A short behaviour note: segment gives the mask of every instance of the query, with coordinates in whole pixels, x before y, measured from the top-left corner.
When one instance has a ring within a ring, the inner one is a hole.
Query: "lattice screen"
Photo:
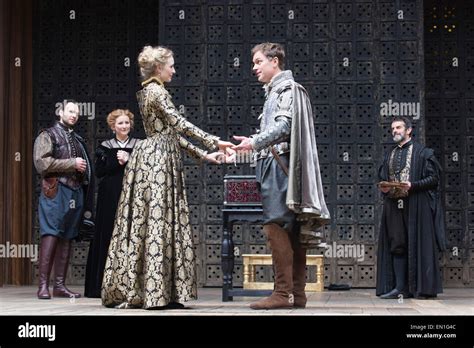
[[[159,7],[156,1],[102,0],[97,1],[81,0],[65,1],[41,0],[35,2],[34,58],[34,95],[35,131],[52,125],[55,119],[56,103],[62,102],[64,98],[72,98],[85,105],[76,127],[77,132],[86,138],[91,155],[94,153],[96,145],[113,136],[106,123],[106,115],[115,108],[128,108],[135,114],[136,118],[134,135],[140,137],[144,135],[135,93],[140,88],[136,58],[141,48],[146,44],[155,44],[158,40],[159,18]],[[82,284],[84,281],[88,247],[87,243],[75,243],[68,277],[70,283]],[[35,177],[33,183],[37,191],[33,203],[33,209],[36,213],[40,188],[39,177]],[[39,238],[37,217],[35,213],[34,232],[37,243]],[[35,279],[37,276],[37,266],[35,266]]]
[[[422,117],[418,125],[418,137],[424,137],[424,116],[423,5],[421,0],[361,0],[269,1],[247,0],[185,1],[80,0],[66,1],[41,0],[36,3],[34,82],[36,129],[48,126],[54,116],[55,104],[67,96],[95,105],[95,119],[81,118],[77,130],[87,138],[91,150],[103,139],[111,136],[105,121],[106,114],[116,107],[128,107],[139,117],[135,94],[139,88],[136,57],[144,44],[165,44],[175,51],[177,73],[169,89],[176,105],[182,106],[184,114],[191,122],[226,139],[235,134],[247,135],[255,132],[263,103],[263,91],[251,71],[250,51],[254,44],[264,41],[275,41],[285,44],[288,58],[287,67],[292,69],[297,80],[307,88],[313,103],[322,174],[326,197],[334,221],[325,231],[330,244],[364,246],[364,258],[326,257],[326,283],[349,283],[354,286],[371,287],[375,285],[376,245],[381,210],[379,196],[375,187],[376,173],[383,151],[390,146],[389,116],[380,116],[383,103],[419,103]],[[464,241],[461,259],[448,260],[444,272],[447,284],[462,285],[461,278],[473,277],[473,261],[474,212],[463,207],[472,207],[474,198],[473,135],[472,36],[473,23],[464,9],[465,30],[453,41],[444,35],[426,37],[427,142],[445,155],[447,217],[451,240]],[[187,157],[185,167],[194,238],[196,244],[200,285],[221,286],[222,278],[220,263],[222,182],[224,174],[252,174],[254,169],[247,165],[231,166],[201,166]],[[234,240],[241,253],[267,253],[265,241],[258,225],[235,225]],[[70,277],[76,283],[83,282],[87,245],[77,243]],[[462,69],[452,71],[443,65],[440,49],[454,51],[461,58]],[[236,257],[234,285],[242,284],[241,257]],[[271,270],[261,267],[256,277],[269,281]],[[458,148],[461,162],[455,163],[446,159]],[[135,135],[143,136],[141,122],[137,119]],[[449,94],[438,95],[440,83]]]
[[[380,211],[377,192],[374,185],[378,165],[383,149],[390,143],[389,118],[380,116],[380,104],[388,101],[422,102],[423,91],[422,72],[423,64],[419,52],[422,48],[421,26],[422,2],[410,1],[204,1],[174,1],[162,3],[161,19],[162,23],[161,40],[176,52],[177,67],[182,77],[176,80],[172,90],[176,103],[187,106],[185,114],[190,119],[222,137],[253,133],[258,124],[257,119],[264,101],[261,86],[251,72],[251,60],[250,51],[254,44],[264,41],[275,41],[285,44],[289,68],[293,70],[296,79],[304,85],[310,93],[313,104],[325,194],[335,221],[326,231],[329,241],[341,245],[364,246],[364,261],[358,261],[354,258],[335,257],[326,259],[326,282],[346,282],[356,286],[375,286],[376,242]],[[200,211],[193,221],[202,235],[204,285],[220,286],[220,241],[221,225],[219,205],[222,201],[220,186],[225,173],[251,174],[253,169],[242,165],[236,168],[197,167],[190,165],[189,186],[193,192],[204,192],[204,195],[194,194],[195,211]],[[262,234],[257,226],[238,226],[236,241],[241,253],[267,253]],[[239,284],[241,258],[237,257],[234,284]],[[256,276],[266,280],[272,272],[261,268]]]
[[[474,4],[463,1],[425,1],[425,15],[426,99],[426,137],[428,145],[434,148],[445,172],[444,199],[446,210],[447,240],[451,251],[443,257],[445,285],[450,286],[472,286],[474,278],[474,39]]]

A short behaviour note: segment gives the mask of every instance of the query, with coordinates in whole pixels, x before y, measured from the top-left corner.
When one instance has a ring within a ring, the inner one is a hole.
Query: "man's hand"
[[[239,151],[243,150],[244,151],[251,151],[253,148],[251,143],[251,139],[247,137],[243,136],[233,136],[234,139],[240,141],[240,144],[232,146],[232,150]]]
[[[405,182],[401,182],[400,185],[401,188],[407,191],[409,191],[411,187],[411,182],[407,181]]]
[[[85,172],[87,166],[87,162],[82,158],[79,158],[79,157],[75,159],[75,169],[80,172]]]
[[[383,186],[379,185],[378,187],[380,191],[384,193],[388,193],[390,191],[390,187],[386,186]]]
[[[223,141],[219,140],[218,143],[218,145],[219,151],[224,152],[225,152],[226,149],[229,148],[233,147],[235,145],[232,143],[227,141]]]

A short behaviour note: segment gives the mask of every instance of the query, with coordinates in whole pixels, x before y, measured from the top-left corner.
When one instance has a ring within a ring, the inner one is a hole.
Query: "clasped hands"
[[[250,138],[242,136],[234,136],[235,140],[241,141],[241,143],[237,145],[227,141],[223,141],[219,140],[218,145],[219,151],[204,155],[204,159],[211,163],[221,164],[222,163],[235,163],[236,159],[237,151],[244,150],[253,150],[250,142]]]
[[[117,159],[120,165],[125,165],[128,161],[130,156],[128,152],[126,151],[120,150],[118,151],[117,152]]]
[[[231,148],[235,145],[232,143],[227,141],[223,141],[219,140],[218,145],[219,150],[215,152],[207,154],[204,157],[205,160],[211,163],[219,164],[226,163],[234,163],[236,158],[236,151]]]

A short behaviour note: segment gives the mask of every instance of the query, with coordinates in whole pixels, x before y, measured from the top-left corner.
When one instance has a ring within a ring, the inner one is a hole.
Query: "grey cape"
[[[330,223],[330,215],[325,200],[324,196],[319,164],[317,147],[314,129],[312,108],[309,96],[306,90],[299,84],[293,81],[292,86],[293,103],[294,105],[291,130],[288,187],[286,202],[288,208],[295,213],[301,226],[300,233],[300,243],[307,248],[313,248],[321,246],[323,234],[322,230],[324,225]]]

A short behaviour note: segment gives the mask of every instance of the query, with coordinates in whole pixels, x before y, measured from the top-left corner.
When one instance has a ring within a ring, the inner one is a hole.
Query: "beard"
[[[62,119],[61,121],[65,126],[69,128],[73,128],[73,127],[75,123],[71,124],[73,123],[71,123],[67,120]]]
[[[397,143],[399,143],[404,139],[404,135],[402,134],[398,134],[393,136],[393,141]]]

